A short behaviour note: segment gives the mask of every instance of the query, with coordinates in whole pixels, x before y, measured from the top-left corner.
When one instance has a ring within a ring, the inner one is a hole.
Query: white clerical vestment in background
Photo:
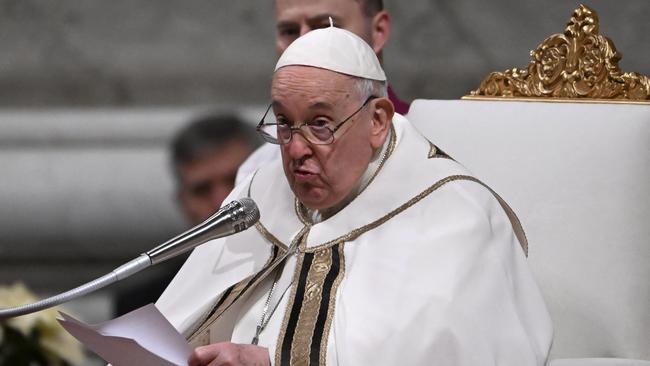
[[[258,345],[268,347],[272,364],[353,365],[544,365],[552,340],[551,320],[508,216],[490,191],[475,181],[463,167],[440,152],[403,117],[396,114],[393,120],[394,132],[387,158],[367,187],[341,211],[320,223],[312,224],[300,214],[301,208],[287,184],[280,161],[267,165],[236,188],[225,202],[249,195],[258,205],[261,215],[260,223],[247,231],[200,246],[193,253],[156,304],[177,329],[185,334],[194,346],[225,341],[250,344],[258,326],[263,325]]]

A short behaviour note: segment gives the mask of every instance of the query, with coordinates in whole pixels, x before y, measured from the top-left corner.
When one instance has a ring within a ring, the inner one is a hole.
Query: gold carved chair
[[[550,36],[531,52],[531,61],[525,69],[514,68],[489,74],[471,94],[461,100],[416,100],[407,117],[432,141],[471,170],[505,198],[519,215],[529,240],[529,262],[545,297],[554,324],[555,334],[550,360],[550,366],[607,365],[650,365],[650,79],[637,73],[621,71],[618,65],[621,55],[610,40],[599,33],[599,20],[596,12],[582,5],[573,14],[563,33]]]

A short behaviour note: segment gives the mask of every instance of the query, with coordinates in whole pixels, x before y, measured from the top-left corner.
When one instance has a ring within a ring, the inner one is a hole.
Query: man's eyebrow
[[[276,27],[277,29],[281,29],[290,27],[294,27],[298,25],[299,24],[294,21],[286,20],[282,20],[277,22]]]
[[[307,18],[307,23],[312,26],[315,24],[329,24],[329,19],[331,16],[334,26],[340,27],[340,18],[334,15],[330,14],[320,14]],[[299,22],[291,20],[278,20],[276,24],[276,29],[282,29],[294,27],[300,27]]]

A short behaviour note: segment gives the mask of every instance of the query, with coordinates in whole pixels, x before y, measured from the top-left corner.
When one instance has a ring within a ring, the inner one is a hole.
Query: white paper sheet
[[[90,325],[83,323],[64,313],[60,313],[62,317],[59,321],[64,328],[87,347],[114,366],[128,366],[132,365],[151,366],[167,366],[178,365],[185,366],[192,350],[184,339],[159,311],[154,304],[149,304],[115,319],[95,325]]]

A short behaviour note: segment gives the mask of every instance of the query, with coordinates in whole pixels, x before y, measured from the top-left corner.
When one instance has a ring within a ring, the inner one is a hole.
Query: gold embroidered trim
[[[427,157],[430,159],[436,156],[437,152],[437,148],[433,143],[429,141],[429,143],[430,147],[429,152]]]
[[[335,313],[336,299],[339,286],[343,279],[345,274],[345,264],[344,247],[345,243],[343,243],[338,247],[339,255],[339,272],[337,277],[334,282],[330,291],[330,297],[328,307],[328,312],[324,327],[320,348],[319,361],[320,365],[326,365],[326,359],[328,340],[331,327]]]
[[[199,330],[212,315],[225,312],[225,307],[229,306],[255,275],[250,275],[237,283],[228,294],[226,298],[221,301],[221,297],[217,299],[214,306],[204,314],[187,329],[182,335],[190,342],[193,342],[199,335]],[[278,248],[278,252],[275,255],[272,248],[271,254],[263,266],[263,269],[271,264],[275,258],[285,255],[287,249]]]
[[[429,159],[434,158],[444,158],[452,160],[454,159],[452,158],[443,151],[433,144],[432,142],[428,141],[430,146],[430,148],[427,156]]]
[[[337,244],[354,240],[365,232],[376,228],[412,206],[445,184],[453,181],[462,180],[472,181],[480,184],[487,188],[497,199],[509,218],[522,248],[527,256],[528,250],[528,245],[526,237],[520,222],[513,210],[488,186],[476,178],[471,176],[463,175],[454,175],[443,178],[405,203],[377,220],[353,230],[346,234],[317,246],[305,249],[306,252],[314,252]]]
[[[378,167],[370,179],[361,190],[359,193],[360,194],[371,184],[378,174],[382,169],[385,163],[392,154],[394,150],[396,143],[396,133],[393,125],[391,123],[391,132],[390,137],[389,144],[386,151],[383,156]]]
[[[320,365],[325,365],[329,334],[335,311],[337,291],[345,273],[344,246],[341,245],[335,248],[327,248],[316,253],[301,253],[294,272],[293,287],[276,347],[275,364],[280,366],[284,358],[289,360],[289,365],[309,365],[312,359],[317,357]],[[305,280],[304,291],[301,298],[297,299],[301,273],[303,272],[307,256],[312,256],[311,263]],[[330,284],[328,298],[323,298],[327,278],[333,269],[333,265],[337,265],[338,269],[336,275]],[[290,340],[285,339],[294,311],[299,310],[297,320],[293,329],[293,334]],[[315,350],[312,343],[318,331],[317,326],[318,320],[324,321],[320,336],[320,342]],[[321,305],[323,301],[327,301],[327,310],[324,314],[325,318],[321,318]],[[334,250],[336,250],[337,258],[337,263],[334,263]],[[283,354],[285,347],[290,354]],[[284,341],[290,341],[290,345],[285,345]],[[312,353],[318,351],[318,356]],[[299,305],[299,309],[293,308]]]
[[[284,251],[288,251],[288,247],[287,245],[283,243],[272,234],[258,221],[255,225],[256,230],[265,238],[271,243],[276,246],[280,248]]]
[[[395,216],[409,208],[445,184],[449,182],[465,178],[466,177],[473,178],[468,176],[455,175],[444,178],[438,181],[428,188],[397,208],[391,211],[382,217],[370,223],[355,229],[348,233],[337,238],[317,246],[305,250],[308,252],[313,252],[319,250],[344,242],[353,240],[364,233],[378,227]]]
[[[517,215],[502,197],[486,184],[479,180],[475,178],[471,180],[483,186],[491,192],[495,197],[508,217],[511,222],[512,227],[515,234],[523,250],[526,257],[528,257],[529,251],[528,240],[522,225]]]
[[[214,312],[208,319],[201,322],[197,330],[192,334],[188,340],[189,341],[199,336],[204,332],[208,331],[210,326],[226,311],[238,300],[242,298],[245,293],[249,293],[259,285],[263,280],[267,278],[270,273],[292,253],[290,249],[280,249],[275,259],[270,258],[259,272],[254,275],[248,277],[244,280],[232,291],[233,295],[229,295],[227,301],[224,301],[217,311]],[[292,247],[297,246],[297,242],[302,238],[306,238],[310,227],[303,227],[292,243]],[[260,275],[248,286],[250,282],[258,274]]]
[[[291,294],[289,298],[280,330],[276,343],[275,364],[277,365],[281,365],[281,361],[282,349],[283,341],[286,334],[287,327],[292,309],[294,305],[297,290],[297,286],[304,260],[304,253],[300,253],[297,259],[293,277],[292,282]],[[304,237],[300,237],[301,241],[306,242],[307,237],[305,235]]]
[[[189,343],[193,343],[196,339],[209,332],[209,327],[234,301],[241,292],[252,279],[253,275],[251,275],[238,283],[228,295],[227,297],[217,309],[211,309],[201,316],[190,329],[192,330],[186,338]]]
[[[291,360],[300,363],[304,361],[308,366],[311,352],[311,345],[321,301],[324,281],[332,266],[332,261],[331,250],[325,250],[313,254],[313,260],[308,272],[297,324],[294,333],[291,348]]]
[[[238,285],[238,292],[232,296],[229,296],[228,302],[226,302],[220,307],[220,311],[216,312],[205,321],[200,326],[192,335],[188,341],[191,341],[202,333],[208,331],[211,325],[236,302],[241,299],[245,293],[249,293],[254,289],[276,268],[277,264],[283,261],[286,256],[282,256],[271,264],[269,267],[265,268],[259,277],[249,286],[250,281],[242,282],[242,286]]]
[[[274,245],[277,246],[283,250],[286,251],[288,247],[287,245],[283,243],[267,230],[259,220],[254,226],[259,233],[270,242]],[[247,191],[247,197],[251,199],[251,188],[254,181],[259,170],[259,169],[254,172],[249,184]]]
[[[304,211],[304,207],[300,202],[297,197],[294,197],[294,209],[297,216],[303,225],[313,225],[311,218],[307,217],[305,212]]]

